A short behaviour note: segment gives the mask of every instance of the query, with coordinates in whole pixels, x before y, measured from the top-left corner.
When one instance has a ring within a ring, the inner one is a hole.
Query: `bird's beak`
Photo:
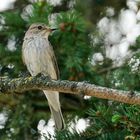
[[[46,26],[45,28],[46,32],[47,32],[51,33],[57,29],[58,28],[53,28]]]
[[[50,28],[51,32],[55,31],[56,30],[58,29],[56,28]]]
[[[46,31],[51,33],[52,32],[56,30],[56,28],[50,28],[46,27],[45,29]]]

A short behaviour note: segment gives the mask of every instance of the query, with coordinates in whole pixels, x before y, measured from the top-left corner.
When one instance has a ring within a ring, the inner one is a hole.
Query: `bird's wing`
[[[52,45],[50,43],[49,41],[50,51],[49,53],[52,60],[53,65],[56,72],[57,77],[58,79],[60,75],[59,74],[59,70],[56,58],[54,52]]]
[[[25,60],[23,50],[25,46],[24,44],[25,44],[23,41],[22,48],[22,58],[23,64],[25,64]]]

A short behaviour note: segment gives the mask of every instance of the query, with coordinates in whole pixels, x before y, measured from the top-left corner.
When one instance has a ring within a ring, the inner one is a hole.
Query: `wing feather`
[[[49,52],[53,65],[57,75],[57,78],[59,78],[59,70],[57,62],[53,48],[51,44],[50,45],[50,41],[49,44],[50,50],[49,48],[50,52]]]

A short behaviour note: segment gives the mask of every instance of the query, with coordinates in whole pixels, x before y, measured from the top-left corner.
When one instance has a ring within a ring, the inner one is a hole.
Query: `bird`
[[[53,79],[57,80],[59,77],[59,71],[55,55],[52,47],[48,39],[49,36],[53,29],[52,29],[44,23],[33,23],[29,28],[25,34],[23,41],[22,50],[22,57],[23,61],[27,68],[29,72],[32,76],[35,76],[41,73],[42,74],[48,76]],[[51,113],[55,123],[55,128],[59,131],[63,129],[64,129],[65,125],[64,119],[62,113],[59,98],[59,92],[55,91],[51,91],[43,90],[44,93],[48,101],[48,104],[50,108]]]

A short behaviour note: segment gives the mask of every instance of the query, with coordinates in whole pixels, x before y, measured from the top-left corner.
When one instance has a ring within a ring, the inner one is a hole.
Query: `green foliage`
[[[48,3],[45,1],[41,2],[37,2],[32,4],[32,12],[28,17],[27,15],[28,19],[27,17],[28,21],[28,25],[29,24],[37,22],[43,22],[48,24],[48,20],[49,16],[52,11],[52,6]]]
[[[94,8],[91,19],[89,19],[89,11],[93,11],[86,6],[90,4],[90,1],[85,1],[82,3],[78,0],[74,8],[68,8],[67,4],[60,8],[59,13],[57,8],[45,1],[36,2],[28,5],[32,10],[32,12],[23,12],[23,9],[16,9],[0,13],[0,17],[4,19],[4,23],[1,21],[2,28],[0,30],[0,76],[7,76],[12,77],[25,76],[22,73],[26,72],[27,70],[22,61],[21,51],[22,43],[25,32],[30,24],[36,22],[43,22],[52,26],[49,20],[51,16],[55,16],[53,26],[57,27],[57,31],[53,32],[49,39],[54,48],[60,71],[60,78],[63,79],[79,81],[89,81],[92,83],[108,87],[134,91],[135,90],[140,91],[139,82],[140,84],[140,77],[139,66],[133,69],[140,57],[139,52],[135,52],[139,49],[140,38],[137,39],[137,44],[131,47],[133,62],[130,57],[121,67],[112,68],[113,61],[105,57],[105,50],[103,46],[103,38],[99,35],[94,23],[91,23],[92,20],[97,21],[99,17],[99,11],[103,11],[103,4],[111,3],[116,9],[120,9],[121,2],[115,7],[115,1],[103,1],[99,0],[94,2],[99,6]],[[68,127],[70,121],[74,121],[77,115],[77,119],[84,118],[89,120],[89,126],[84,132],[79,133],[74,129],[72,133],[67,129],[61,132],[56,132],[55,138],[58,140],[119,140],[127,139],[125,140],[140,139],[140,110],[139,106],[129,105],[100,99],[92,98],[85,100],[80,97],[75,98],[71,96],[62,95],[62,109],[64,109],[64,116]],[[10,96],[1,96],[0,100],[1,112],[5,111],[8,117],[4,128],[0,130],[0,139],[5,140],[21,140],[38,139],[39,134],[37,129],[37,125],[40,119],[44,119],[48,121],[50,117],[50,111],[44,95],[37,91],[30,91],[20,96],[16,95]],[[102,53],[104,59],[102,63],[96,63],[96,65],[91,65],[92,55],[98,52]],[[11,51],[7,46],[9,40],[13,40],[15,43],[15,49]],[[94,38],[99,38],[98,43],[94,44],[90,36]],[[57,9],[57,14],[55,13],[55,9]],[[21,5],[22,8],[26,6]],[[87,10],[87,13],[83,12]],[[80,14],[84,13],[84,15]]]
[[[57,17],[56,22],[56,26],[60,29],[53,34],[53,40],[52,44],[56,47],[56,54],[58,61],[59,67],[60,65],[61,78],[65,79],[76,80],[90,80],[90,76],[92,75],[91,70],[91,66],[88,61],[89,57],[90,57],[92,48],[90,47],[89,40],[87,37],[87,33],[85,32],[86,26],[86,25],[83,18],[75,11],[69,11],[66,13],[62,13]]]

